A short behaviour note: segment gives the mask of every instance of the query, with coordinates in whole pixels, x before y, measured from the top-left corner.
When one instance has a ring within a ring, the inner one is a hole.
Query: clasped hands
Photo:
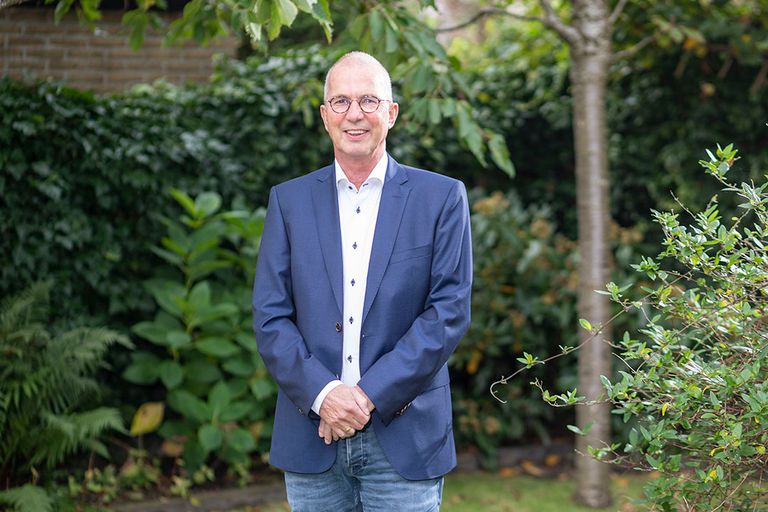
[[[320,407],[319,414],[321,419],[318,430],[319,437],[323,438],[326,444],[352,436],[366,425],[375,406],[359,386],[350,386],[342,384],[331,390],[324,399]]]

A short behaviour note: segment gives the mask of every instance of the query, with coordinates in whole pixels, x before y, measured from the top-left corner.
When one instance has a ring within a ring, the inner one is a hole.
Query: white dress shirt
[[[318,395],[312,405],[312,410],[319,414],[320,407],[327,394],[338,385],[345,384],[353,386],[361,379],[359,359],[362,317],[369,264],[382,190],[388,162],[387,154],[385,152],[359,190],[351,183],[336,160],[335,167],[343,262],[343,325],[342,370],[340,379],[329,382]]]

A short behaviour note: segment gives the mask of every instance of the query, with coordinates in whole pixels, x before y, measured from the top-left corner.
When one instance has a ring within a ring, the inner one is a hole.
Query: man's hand
[[[321,419],[319,424],[318,433],[320,437],[324,439],[325,443],[328,445],[333,441],[338,441],[340,438],[334,435],[329,425],[325,421]]]
[[[355,398],[359,406],[370,414],[375,408],[375,406],[372,401],[368,398],[367,394],[357,385],[353,388],[355,391]]]
[[[364,426],[370,419],[370,409],[367,404],[371,402],[359,388],[343,385],[339,385],[330,391],[323,400],[319,412],[322,421],[318,432],[329,444],[329,438],[344,438],[349,437]],[[331,436],[327,436],[329,429]]]

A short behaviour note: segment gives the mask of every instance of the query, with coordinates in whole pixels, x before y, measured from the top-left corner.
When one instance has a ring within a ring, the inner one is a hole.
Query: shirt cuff
[[[311,407],[312,411],[319,415],[320,408],[325,398],[329,392],[338,386],[343,384],[343,382],[339,380],[333,380],[326,385],[317,396],[313,403]]]

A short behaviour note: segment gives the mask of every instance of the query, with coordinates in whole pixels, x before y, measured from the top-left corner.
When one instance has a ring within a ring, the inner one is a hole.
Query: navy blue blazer
[[[372,248],[362,319],[360,355],[361,379],[358,383],[376,406],[371,423],[385,454],[398,473],[408,480],[434,478],[449,472],[456,464],[447,362],[469,325],[472,266],[469,209],[463,183],[441,175],[399,164],[389,157]],[[319,418],[310,408],[317,395],[332,380],[339,378],[342,364],[343,286],[342,252],[334,168],[333,164],[272,188],[256,270],[253,297],[254,326],[259,353],[279,387],[270,455],[270,463],[290,472],[317,473],[330,469],[336,457],[336,444],[326,445],[318,435]]]

